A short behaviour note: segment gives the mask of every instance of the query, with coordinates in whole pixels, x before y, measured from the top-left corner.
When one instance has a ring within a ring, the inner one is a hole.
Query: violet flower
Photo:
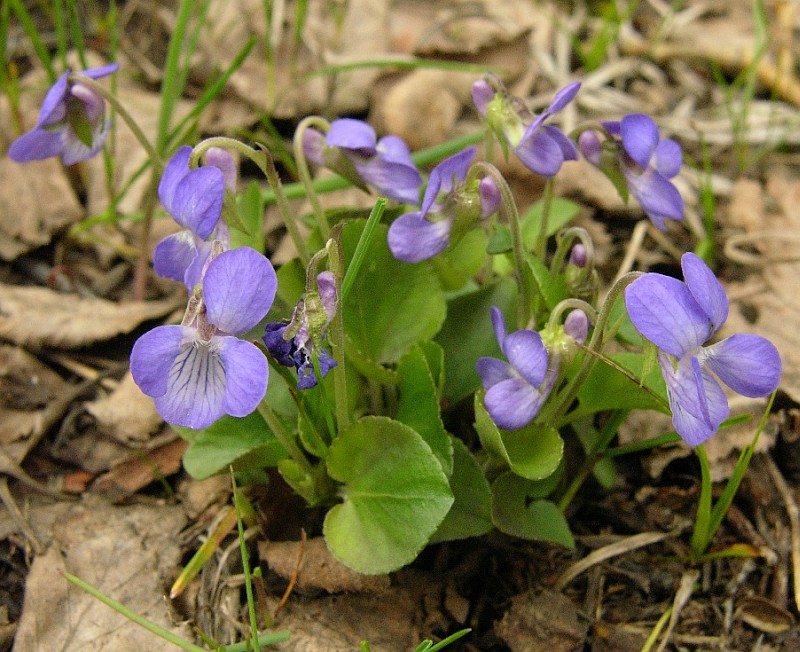
[[[35,127],[15,140],[11,145],[8,152],[11,159],[21,163],[44,159],[60,155],[64,164],[69,165],[91,158],[103,147],[111,122],[105,118],[105,101],[97,92],[80,83],[69,80],[70,71],[61,75],[45,96]],[[98,68],[85,70],[80,73],[92,79],[98,79],[116,72],[119,66],[114,63]]]
[[[309,389],[317,384],[314,362],[315,356],[323,379],[336,363],[322,344],[326,330],[335,315],[336,307],[335,275],[328,271],[324,271],[317,275],[317,289],[307,292],[294,308],[291,320],[287,322],[274,322],[266,325],[266,331],[262,339],[270,354],[282,365],[296,368],[298,375],[297,389]]]
[[[544,124],[547,119],[560,111],[573,100],[581,86],[580,82],[574,82],[559,90],[546,110],[538,116],[534,116],[521,99],[510,95],[497,77],[492,76],[487,79],[478,80],[472,87],[473,102],[505,149],[509,146],[528,169],[545,177],[555,177],[564,161],[578,159],[576,146],[558,127]]]
[[[507,334],[504,319],[499,309],[492,306],[491,317],[496,337],[502,351],[508,362],[491,357],[481,357],[475,364],[486,392],[484,400],[487,411],[497,426],[506,430],[514,430],[524,427],[535,418],[551,391],[557,377],[557,369],[548,369],[549,356],[541,337],[537,332],[525,329]]]
[[[243,247],[218,254],[208,265],[202,285],[202,299],[193,297],[183,325],[159,326],[140,337],[134,345],[130,360],[133,378],[142,391],[153,398],[158,412],[168,423],[196,429],[208,427],[225,414],[243,418],[254,411],[266,392],[268,377],[268,366],[265,356],[254,344],[236,337],[257,325],[268,312],[277,290],[277,278],[270,261],[252,248]]]
[[[500,193],[494,181],[488,176],[469,187],[463,183],[477,147],[470,147],[441,161],[431,172],[420,210],[400,215],[390,226],[387,239],[389,248],[396,259],[411,263],[429,259],[443,251],[461,237],[479,219],[486,218],[498,210],[501,202]]]
[[[184,229],[161,240],[155,247],[153,262],[156,273],[163,277],[184,282],[189,292],[200,281],[202,270],[211,252],[212,241],[220,240],[226,249],[230,242],[228,227],[220,220],[226,186],[232,183],[235,189],[235,179],[231,182],[231,163],[217,152],[212,155],[212,160],[217,161],[225,168],[225,172],[217,165],[207,165],[191,170],[188,163],[193,149],[184,145],[173,156],[167,164],[158,187],[158,195],[166,210]],[[226,183],[226,172],[229,179]]]
[[[752,334],[736,334],[709,346],[702,345],[717,332],[726,320],[729,306],[725,291],[712,272],[698,256],[685,252],[681,260],[685,282],[656,273],[646,273],[631,283],[625,290],[625,301],[631,320],[638,331],[658,348],[658,362],[666,383],[673,424],[678,434],[691,446],[696,446],[712,436],[729,414],[728,402],[717,378],[737,393],[750,397],[767,396],[779,386],[781,371],[781,361],[778,351],[766,338]]]
[[[303,132],[303,151],[306,159],[322,167],[327,167],[363,189],[370,184],[382,195],[401,202],[416,204],[422,179],[411,157],[409,149],[405,142],[397,136],[385,136],[378,140],[374,129],[363,121],[346,118],[333,121],[326,135],[311,127]]]
[[[661,138],[655,122],[648,116],[641,114],[632,114],[624,117],[618,122],[604,122],[603,126],[614,138],[609,149],[605,148],[596,131],[584,131],[578,138],[579,146],[585,158],[606,173],[615,184],[623,199],[627,200],[626,188],[638,201],[651,222],[660,230],[666,230],[666,219],[682,220],[684,213],[684,202],[679,192],[670,180],[679,173],[682,162],[682,149],[675,140]],[[623,185],[619,180],[620,172],[625,181]]]

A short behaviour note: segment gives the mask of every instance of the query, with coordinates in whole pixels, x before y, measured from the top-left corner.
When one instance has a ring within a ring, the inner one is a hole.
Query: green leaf
[[[441,255],[432,259],[444,289],[448,291],[453,291],[460,288],[480,270],[484,263],[487,244],[486,233],[481,229],[474,229],[467,232],[461,240],[454,246],[445,250]]]
[[[594,366],[578,393],[579,407],[570,414],[571,419],[606,410],[623,409],[651,409],[670,414],[666,396],[666,388],[658,366],[651,369],[642,386],[621,371],[600,360]],[[634,379],[638,379],[641,372],[643,358],[641,354],[630,352],[621,352],[606,357],[614,363],[629,371]]]
[[[203,479],[218,473],[227,471],[229,465],[233,464],[235,470],[244,470],[274,466],[288,454],[274,436],[258,412],[254,412],[247,417],[237,418],[226,415],[209,427],[199,431],[173,426],[174,429],[191,442],[183,458],[183,463],[188,473],[197,479]]]
[[[554,542],[571,549],[574,548],[574,541],[567,522],[563,514],[554,503],[543,498],[551,488],[545,483],[527,480],[509,472],[498,477],[492,485],[492,518],[496,527],[503,532],[512,536],[528,539]]]
[[[558,468],[563,458],[564,443],[557,430],[547,425],[532,423],[521,429],[509,431],[498,428],[487,412],[483,401],[484,391],[475,394],[474,406],[475,414],[475,427],[483,446],[488,452],[506,463],[519,476],[532,480],[540,480],[551,476]]]
[[[253,180],[243,192],[239,194],[238,199],[237,212],[240,225],[231,225],[231,249],[243,246],[249,246],[260,252],[264,251],[263,221],[264,211],[264,205],[259,184]]]
[[[548,236],[553,236],[566,225],[580,214],[581,206],[567,199],[557,197],[552,200],[547,226]],[[544,200],[540,200],[531,205],[521,220],[521,226],[525,248],[530,251],[534,246],[538,237],[539,227],[541,221],[544,204]]]
[[[398,408],[395,419],[415,430],[431,448],[439,461],[444,472],[449,478],[453,468],[453,450],[451,440],[444,428],[441,418],[436,387],[426,358],[420,346],[415,346],[402,358],[398,366],[400,396]]]
[[[444,351],[446,374],[444,388],[444,399],[451,402],[456,402],[465,398],[480,386],[480,379],[476,371],[475,364],[480,356],[499,356],[500,352],[491,323],[490,310],[492,306],[496,306],[506,315],[513,315],[516,309],[517,285],[511,278],[504,278],[496,283],[485,286],[476,291],[457,296],[448,302],[447,318],[435,339]]]
[[[414,430],[403,424],[384,417],[364,417],[339,436],[331,446],[326,460],[329,476],[345,485],[341,489],[342,503],[334,506],[325,517],[323,531],[329,547],[336,557],[350,568],[365,574],[385,574],[410,563],[421,551],[444,518],[454,501],[447,479],[431,449]]]
[[[431,264],[427,261],[411,264],[396,260],[387,247],[387,225],[379,224],[375,228],[375,233],[369,244],[363,264],[346,299],[343,311],[344,329],[357,349],[373,361],[381,364],[397,362],[415,343],[430,339],[439,331],[445,318],[446,306],[443,291]],[[349,264],[364,226],[364,221],[354,221],[345,225],[342,234],[342,246],[345,259]]]
[[[533,278],[544,299],[547,308],[551,310],[560,302],[570,296],[570,292],[565,279],[561,274],[551,274],[547,266],[540,260],[529,256],[528,261]]]
[[[481,467],[463,442],[456,437],[452,437],[453,453],[453,472],[449,482],[456,501],[431,539],[431,543],[475,537],[491,531],[494,527],[491,516],[491,490]]]

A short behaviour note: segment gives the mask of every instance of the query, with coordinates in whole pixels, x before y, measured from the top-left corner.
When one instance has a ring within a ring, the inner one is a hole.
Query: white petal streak
[[[195,340],[185,343],[170,370],[167,394],[159,399],[157,406],[160,412],[169,423],[197,429],[209,426],[224,414],[224,402],[226,386],[225,371],[215,337],[206,345]]]

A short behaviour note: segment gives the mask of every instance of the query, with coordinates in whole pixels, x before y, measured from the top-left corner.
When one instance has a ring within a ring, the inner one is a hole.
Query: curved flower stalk
[[[325,134],[314,128],[307,128],[302,135],[302,149],[306,159],[322,167],[327,167],[363,189],[370,184],[382,195],[401,202],[416,204],[422,180],[420,174],[412,160],[408,146],[400,137],[390,135],[378,139],[373,128],[363,121],[346,118],[333,121]]]
[[[558,365],[550,369],[548,352],[539,333],[525,329],[508,334],[502,314],[498,308],[492,307],[491,318],[496,337],[502,351],[508,362],[490,357],[481,357],[475,364],[486,393],[484,400],[487,411],[497,426],[506,430],[514,430],[526,426],[536,417],[551,391],[558,375]]]
[[[267,324],[263,341],[272,356],[282,365],[296,368],[298,375],[297,389],[308,389],[317,385],[314,361],[315,357],[323,379],[337,363],[322,344],[327,329],[336,314],[336,286],[334,274],[329,271],[323,271],[316,276],[317,289],[306,292],[295,307],[290,322],[275,322]]]
[[[560,111],[573,100],[581,86],[580,82],[574,82],[559,90],[546,110],[535,117],[520,98],[510,95],[500,80],[492,75],[473,84],[472,93],[474,104],[507,153],[509,146],[525,166],[532,171],[545,177],[555,177],[564,161],[578,159],[576,146],[559,128],[545,123],[548,118]]]
[[[9,149],[9,157],[20,163],[60,156],[65,165],[70,165],[93,157],[103,147],[111,123],[105,117],[105,101],[98,93],[84,85],[69,80],[70,70],[61,75],[45,96],[35,128],[14,140]],[[118,70],[118,64],[114,63],[98,68],[85,70],[80,73],[92,79],[98,79],[112,74]]]
[[[391,225],[388,232],[388,246],[396,259],[413,263],[428,259],[442,252],[451,244],[455,244],[478,219],[484,219],[497,211],[501,202],[500,192],[494,180],[488,176],[477,182],[464,182],[472,159],[478,148],[470,147],[440,162],[431,172],[420,210],[401,215]]]
[[[692,253],[685,253],[681,260],[685,281],[655,273],[647,273],[632,282],[625,290],[625,303],[632,322],[638,331],[658,348],[658,362],[666,383],[673,424],[678,434],[691,446],[697,446],[712,436],[730,413],[727,399],[718,379],[739,394],[750,397],[767,396],[779,386],[781,371],[781,361],[777,349],[765,338],[752,334],[736,334],[709,346],[703,346],[723,325],[728,315],[729,303],[723,287],[702,260]]]
[[[684,204],[680,193],[670,180],[679,173],[682,162],[682,151],[680,145],[672,139],[661,138],[655,122],[648,116],[641,114],[632,114],[624,117],[618,122],[603,122],[603,126],[613,139],[604,144],[595,130],[584,131],[578,138],[579,148],[588,161],[601,169],[614,183],[623,199],[627,200],[628,191],[636,198],[647,216],[658,229],[666,230],[666,219],[683,220]]]
[[[220,220],[226,187],[236,189],[235,165],[229,154],[221,150],[212,153],[208,165],[193,170],[189,168],[189,160],[193,148],[184,145],[173,156],[166,167],[158,187],[158,196],[167,211],[184,229],[161,240],[155,247],[153,259],[154,269],[160,276],[183,282],[190,293],[201,278],[202,270],[209,258],[213,241],[221,241],[224,249],[229,246],[230,238],[227,226]]]
[[[196,429],[208,427],[225,414],[243,418],[254,411],[265,394],[268,380],[268,366],[265,356],[254,344],[236,337],[257,325],[266,315],[273,301],[277,287],[277,278],[270,261],[252,248],[243,247],[218,254],[209,263],[202,282],[201,293],[193,295],[182,325],[158,326],[138,339],[132,350],[130,361],[133,378],[144,393],[152,397],[159,413],[168,423]]]

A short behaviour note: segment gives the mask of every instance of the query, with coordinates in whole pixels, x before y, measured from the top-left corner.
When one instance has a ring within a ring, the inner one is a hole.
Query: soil
[[[416,151],[479,127],[469,94],[479,68],[456,72],[437,68],[365,67],[333,77],[305,73],[336,63],[408,57],[500,68],[509,87],[541,111],[556,89],[577,78],[584,83],[579,99],[563,115],[564,127],[644,111],[682,145],[688,164],[676,181],[687,204],[686,223],[665,235],[649,230],[630,264],[638,269],[675,270],[677,255],[701,241],[710,205],[719,272],[733,303],[728,328],[761,333],[778,345],[785,369],[780,391],[742,486],[710,548],[720,557],[692,564],[689,545],[700,485],[697,461],[685,445],[619,458],[610,488],[589,478],[567,512],[576,549],[517,539],[494,532],[479,538],[429,546],[412,565],[386,577],[361,577],[338,564],[321,541],[321,513],[296,497],[277,474],[246,490],[259,516],[246,535],[262,627],[291,634],[280,650],[356,650],[365,639],[373,650],[411,650],[426,637],[436,641],[466,627],[472,631],[447,649],[477,651],[800,650],[800,448],[800,351],[795,340],[800,306],[797,245],[800,228],[800,78],[797,70],[799,16],[794,2],[765,2],[762,18],[749,2],[605,3],[380,0],[310,3],[300,39],[294,39],[295,2],[273,2],[271,27],[258,0],[211,1],[175,120],[191,112],[203,88],[252,35],[257,46],[200,118],[195,135],[263,139],[277,133],[273,148],[290,147],[291,132],[304,115],[366,117],[380,133],[400,134]],[[187,443],[163,423],[126,372],[131,345],[142,332],[184,310],[183,289],[148,273],[144,296],[135,281],[146,180],[134,181],[116,209],[120,220],[97,220],[109,204],[103,156],[66,169],[55,159],[21,166],[3,156],[0,173],[0,651],[163,649],[158,639],[66,581],[64,572],[77,576],[168,630],[198,643],[197,630],[223,644],[243,640],[249,630],[242,564],[234,529],[183,593],[171,601],[166,596],[182,567],[231,510],[229,478],[192,479],[180,465]],[[119,2],[118,95],[149,136],[156,133],[161,77],[178,3]],[[610,283],[625,256],[641,210],[621,201],[608,181],[587,164],[566,164],[556,192],[581,204],[580,222],[594,237],[604,283]],[[11,9],[4,82],[20,93],[0,96],[0,142],[6,145],[34,122],[48,80],[28,35]],[[753,432],[753,425],[718,433],[707,450],[719,491]],[[90,66],[106,63],[111,47],[103,3],[78,3]],[[116,167],[112,186],[122,188],[146,156],[122,125],[109,155]],[[501,165],[523,208],[539,198],[542,188],[514,161]],[[644,413],[619,431],[621,444],[665,433],[669,424]],[[264,237],[276,266],[290,257],[286,235],[270,208]],[[40,3],[23,3],[48,49],[55,41],[54,15]],[[325,196],[325,202],[370,208],[372,197],[352,189]],[[734,404],[736,412],[763,413],[764,401]],[[150,243],[169,233],[168,220],[155,220]],[[268,32],[275,48],[274,69],[263,58]],[[257,172],[243,165],[242,189]],[[580,450],[567,450],[567,460],[580,460]]]

